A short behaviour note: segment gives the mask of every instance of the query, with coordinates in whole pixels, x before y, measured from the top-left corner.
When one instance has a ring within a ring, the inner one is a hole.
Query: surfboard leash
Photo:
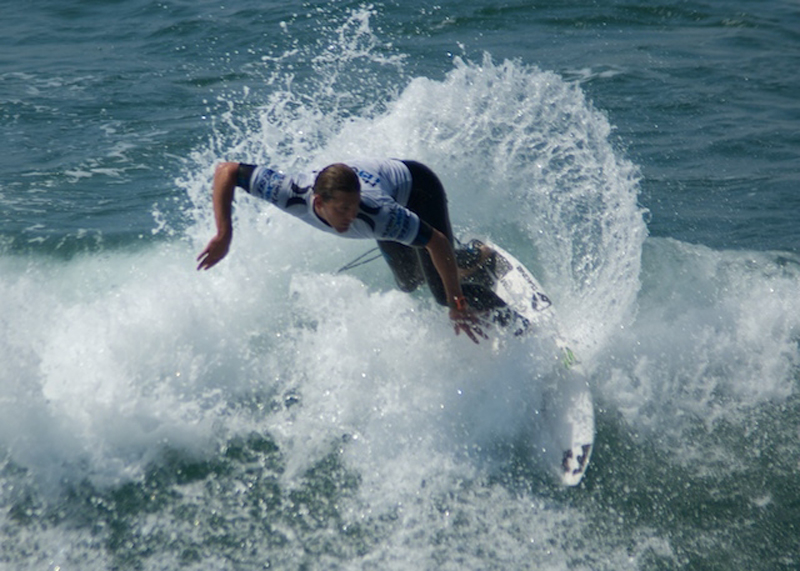
[[[376,254],[371,257],[367,258],[379,249],[378,247],[374,247],[356,258],[339,269],[336,273],[337,274],[350,270],[373,261],[381,257],[383,255],[380,253]]]

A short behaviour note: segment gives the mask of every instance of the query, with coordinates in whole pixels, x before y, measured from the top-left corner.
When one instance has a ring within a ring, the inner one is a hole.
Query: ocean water
[[[5,6],[0,37],[0,300],[0,570],[496,569],[501,570],[800,569],[800,107],[800,7],[794,1],[510,2],[277,2],[39,0]],[[553,373],[545,339],[530,339],[495,353],[452,334],[446,315],[424,294],[398,293],[380,260],[341,274],[336,270],[372,246],[319,233],[247,196],[237,198],[233,250],[218,268],[198,274],[195,258],[214,231],[208,187],[215,163],[222,159],[269,163],[290,170],[363,154],[417,159],[432,166],[446,185],[456,234],[495,239],[532,268],[556,305],[564,333],[590,373],[598,429],[592,462],[580,487],[562,490],[537,459],[527,416],[538,407],[538,387]]]

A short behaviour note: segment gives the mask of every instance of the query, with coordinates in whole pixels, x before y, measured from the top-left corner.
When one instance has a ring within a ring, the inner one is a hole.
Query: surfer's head
[[[342,163],[335,163],[323,169],[317,176],[313,187],[314,195],[314,208],[316,213],[327,222],[338,232],[345,232],[357,216],[360,202],[360,182],[358,176],[352,168]]]
[[[325,201],[330,200],[334,198],[334,194],[338,192],[360,194],[360,181],[355,171],[348,165],[341,163],[334,163],[321,170],[316,177],[313,189],[314,193],[320,196]]]

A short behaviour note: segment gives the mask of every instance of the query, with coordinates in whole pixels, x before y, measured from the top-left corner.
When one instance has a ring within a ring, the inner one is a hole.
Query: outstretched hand
[[[487,341],[488,337],[483,328],[486,326],[486,323],[476,315],[472,309],[459,310],[451,307],[450,314],[450,318],[453,324],[456,335],[459,335],[463,331],[474,343],[479,344],[479,337]]]
[[[199,261],[198,270],[208,270],[220,261],[227,255],[231,241],[230,234],[221,236],[217,235],[211,239],[206,247],[200,254],[197,259]]]

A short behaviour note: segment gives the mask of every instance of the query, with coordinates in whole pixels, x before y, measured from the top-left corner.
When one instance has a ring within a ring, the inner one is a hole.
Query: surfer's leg
[[[444,188],[436,174],[428,167],[420,163],[412,161],[403,161],[410,171],[412,176],[412,188],[407,208],[418,215],[424,221],[444,234],[452,244],[454,240],[450,222],[446,196]]]
[[[412,161],[404,161],[412,175],[412,190],[407,207],[424,221],[444,234],[450,242],[454,242],[449,216],[445,191],[439,179],[431,169],[420,163]],[[445,290],[441,279],[426,249],[417,247],[418,264],[431,291],[437,302],[442,305],[447,305]]]
[[[378,241],[378,246],[383,256],[393,273],[397,285],[401,291],[408,292],[414,291],[425,281],[415,249],[396,242],[386,241]]]

